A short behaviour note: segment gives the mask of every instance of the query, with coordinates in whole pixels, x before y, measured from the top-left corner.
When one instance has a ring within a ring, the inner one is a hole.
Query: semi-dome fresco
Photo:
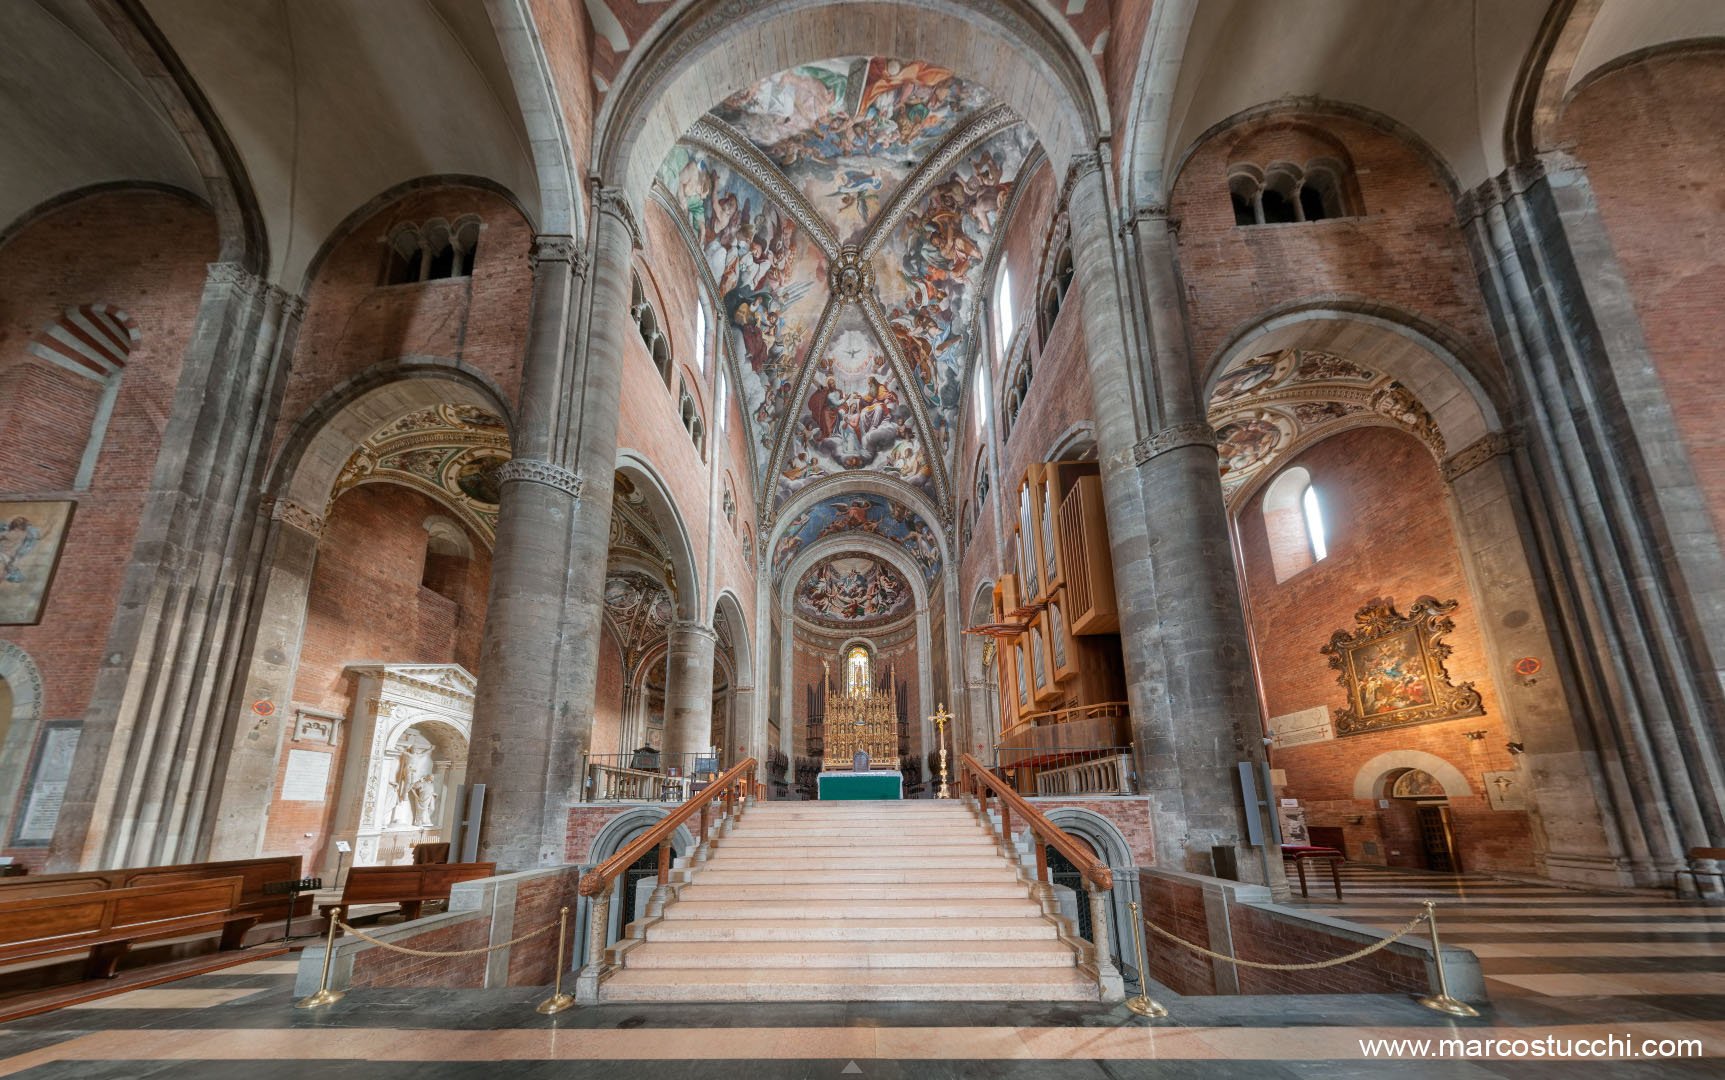
[[[823,623],[859,625],[881,623],[909,613],[912,606],[912,591],[902,576],[893,566],[872,556],[848,554],[843,556],[824,560],[806,572],[795,588],[795,608],[800,616]]]
[[[950,497],[951,443],[967,370],[978,343],[973,324],[992,249],[1020,175],[1037,152],[1030,130],[985,90],[927,62],[881,57],[840,57],[782,71],[728,97],[693,126],[660,166],[658,194],[677,213],[708,277],[732,353],[761,489],[758,504],[769,513],[818,480],[859,470],[883,473],[942,504]]]

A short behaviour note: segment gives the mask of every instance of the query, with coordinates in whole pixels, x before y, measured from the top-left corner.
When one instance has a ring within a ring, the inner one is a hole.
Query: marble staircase
[[[1081,964],[1089,949],[1053,911],[997,835],[986,831],[969,805],[958,801],[756,803],[710,845],[705,858],[672,873],[672,882],[610,950],[611,971],[599,986],[600,1001],[1098,1000],[1098,980]]]

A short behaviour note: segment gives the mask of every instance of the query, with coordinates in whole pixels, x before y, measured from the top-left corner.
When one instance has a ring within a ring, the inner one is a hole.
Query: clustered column
[[[1212,848],[1236,848],[1241,877],[1284,888],[1279,859],[1246,851],[1246,823],[1236,764],[1265,760],[1253,678],[1212,432],[1204,419],[1188,348],[1171,240],[1165,217],[1136,221],[1126,237],[1132,244],[1117,244],[1102,162],[1090,157],[1076,164],[1068,211],[1074,224],[1074,259],[1094,395],[1096,430],[1113,559],[1141,791],[1151,797],[1154,842],[1159,864],[1212,874]]]
[[[539,237],[534,245],[534,299],[512,458],[501,472],[502,495],[475,709],[471,776],[488,787],[481,838],[482,856],[509,871],[563,862],[568,807],[580,798],[580,759],[590,739],[614,469],[631,249],[636,231],[626,206],[611,192],[602,191],[593,223],[591,273],[570,237]]]

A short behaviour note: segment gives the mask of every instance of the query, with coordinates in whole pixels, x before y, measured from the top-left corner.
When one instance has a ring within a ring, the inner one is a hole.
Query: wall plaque
[[[1329,740],[1334,736],[1327,707],[1321,705],[1271,718],[1269,722],[1269,733],[1276,749]]]
[[[282,787],[281,800],[288,801],[324,802],[331,766],[332,755],[325,752],[298,749],[290,750]]]
[[[44,847],[50,843],[72,769],[73,760],[82,722],[74,720],[44,722],[37,752],[26,788],[29,794],[14,831],[12,847]]]

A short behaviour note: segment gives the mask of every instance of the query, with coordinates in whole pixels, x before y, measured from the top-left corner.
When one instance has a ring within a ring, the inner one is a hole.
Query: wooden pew
[[[299,879],[302,875],[302,858],[298,855],[263,858],[27,876],[0,879],[0,902],[29,898],[71,894],[94,891],[237,877],[242,880],[242,897],[235,910],[270,918],[286,918],[288,897],[264,894],[263,887],[268,882]],[[302,896],[293,914],[302,915],[311,912],[312,900],[309,894]]]
[[[118,962],[134,942],[219,932],[222,950],[238,949],[246,932],[260,920],[258,913],[236,911],[244,890],[243,878],[231,876],[177,883],[83,891],[0,901],[0,964],[89,951],[86,978],[113,978]]]
[[[425,864],[400,866],[358,867],[350,868],[339,902],[319,905],[319,913],[327,918],[333,912],[340,921],[348,922],[348,909],[355,904],[382,903],[398,903],[405,918],[410,921],[419,917],[424,903],[437,900],[448,901],[453,884],[495,876],[495,862],[448,864]]]

